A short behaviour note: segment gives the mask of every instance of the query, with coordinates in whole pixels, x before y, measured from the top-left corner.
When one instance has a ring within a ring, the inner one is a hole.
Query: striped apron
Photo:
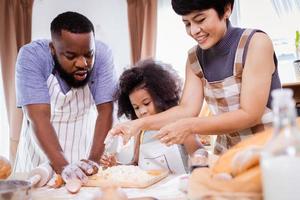
[[[68,162],[73,163],[83,158],[86,158],[90,149],[93,136],[96,116],[96,109],[94,101],[88,85],[80,88],[71,88],[65,95],[61,90],[61,88],[57,79],[52,73],[48,78],[47,83],[51,100],[51,123],[55,131],[61,147]],[[18,147],[17,155],[14,170],[16,172],[28,172],[39,165],[49,160],[43,152],[36,137],[31,124],[30,124],[28,119],[24,118],[22,128],[20,143]]]
[[[189,51],[188,61],[195,74],[200,78],[203,84],[204,90],[204,96],[207,103],[212,114],[216,115],[237,110],[240,108],[240,98],[242,78],[243,66],[243,57],[245,46],[250,34],[255,30],[250,29],[246,29],[243,33],[241,37],[236,51],[234,64],[233,69],[233,76],[231,76],[219,81],[209,82],[205,79],[203,73],[202,68],[198,60],[196,51],[197,49],[197,45]],[[232,133],[217,136],[214,148],[214,154],[222,154],[228,149],[242,140],[256,133],[265,129],[265,126],[271,126],[272,122],[272,110],[266,107],[263,115],[259,124],[249,128]]]

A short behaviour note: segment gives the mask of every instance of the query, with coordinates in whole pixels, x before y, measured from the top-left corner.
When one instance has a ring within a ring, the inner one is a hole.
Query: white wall
[[[68,11],[76,11],[88,17],[93,22],[95,29],[96,39],[101,40],[110,46],[113,52],[116,66],[119,75],[122,69],[130,64],[130,49],[127,16],[127,0],[35,0],[33,8],[32,33],[32,38],[33,40],[41,38],[50,38],[50,24],[54,17],[63,12]]]
[[[190,37],[187,34],[183,23],[181,17],[174,12],[171,6],[171,0],[158,0],[158,18],[157,37],[156,58],[159,60],[172,65],[173,67],[184,80],[185,74],[185,66],[187,57],[187,53],[189,49],[196,45],[196,42]]]

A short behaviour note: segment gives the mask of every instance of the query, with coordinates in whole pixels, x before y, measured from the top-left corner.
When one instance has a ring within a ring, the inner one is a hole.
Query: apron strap
[[[242,76],[243,66],[243,58],[245,47],[247,43],[249,37],[253,31],[256,31],[253,29],[245,29],[239,41],[235,56],[234,64],[233,75],[241,77]]]
[[[141,131],[139,139],[140,139],[140,144],[144,143],[143,142],[144,136],[145,131],[143,131],[145,130]]]
[[[202,68],[197,57],[197,51],[198,45],[195,46],[188,51],[188,58],[187,63],[198,77],[202,79],[204,77],[203,73]]]

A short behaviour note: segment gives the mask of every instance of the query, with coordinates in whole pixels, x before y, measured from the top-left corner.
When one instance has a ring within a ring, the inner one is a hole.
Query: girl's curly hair
[[[134,66],[124,71],[120,77],[119,82],[119,86],[118,90],[116,94],[116,98],[118,103],[118,117],[121,117],[124,113],[127,118],[132,120],[137,119],[134,109],[130,102],[129,95],[136,89],[140,87],[146,89],[152,97],[157,112],[161,112],[166,110],[174,106],[178,105],[180,97],[181,91],[181,80],[176,72],[170,65],[155,61],[151,59],[147,59],[139,62]]]

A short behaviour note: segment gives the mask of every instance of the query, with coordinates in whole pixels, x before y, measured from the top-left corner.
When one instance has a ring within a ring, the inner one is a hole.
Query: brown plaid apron
[[[242,60],[245,46],[249,36],[254,30],[250,29],[246,29],[243,33],[241,37],[236,51],[234,64],[233,75],[224,79],[219,81],[209,82],[205,79],[202,70],[201,66],[196,54],[197,46],[196,46],[189,51],[188,61],[190,65],[193,70],[200,78],[203,84],[204,88],[204,96],[210,110],[213,115],[218,115],[222,113],[234,111],[240,109],[240,96],[242,79],[243,65]],[[260,123],[250,128],[242,130],[232,133],[222,135],[218,135],[216,140],[214,149],[214,153],[218,154],[222,154],[228,149],[242,140],[260,131],[264,130],[266,126],[270,126],[272,122],[272,111],[266,107]]]

